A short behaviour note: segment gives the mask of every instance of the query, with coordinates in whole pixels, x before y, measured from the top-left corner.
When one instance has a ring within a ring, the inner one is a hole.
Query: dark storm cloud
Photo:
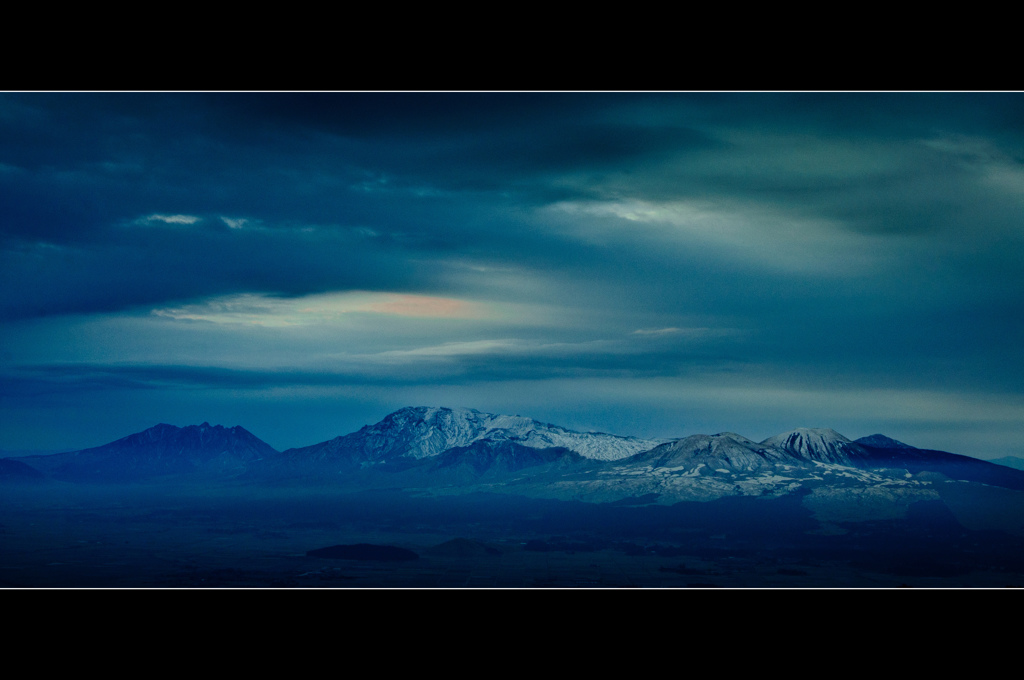
[[[359,230],[343,229],[294,233],[269,230],[231,230],[215,224],[210,230],[201,225],[127,227],[119,242],[90,247],[35,245],[12,248],[0,255],[5,266],[0,276],[8,292],[3,298],[0,316],[15,318],[84,312],[104,312],[239,291],[256,290],[288,295],[321,290],[364,288],[416,287],[429,278],[414,265],[386,253]]]
[[[934,158],[921,158],[918,166],[836,174],[827,155],[806,154],[787,164],[776,159],[792,143],[785,138],[778,146],[726,140],[720,131],[742,129],[754,134],[792,132],[838,135],[854,144],[928,138],[944,128],[972,134],[997,124],[1006,132],[1020,108],[1018,98],[953,95],[894,96],[886,95],[528,95],[508,94],[84,95],[8,95],[3,103],[5,139],[1,230],[23,240],[73,244],[88,238],[121,245],[124,234],[112,226],[152,213],[195,214],[216,222],[216,215],[260,220],[268,228],[311,225],[366,228],[424,248],[469,249],[500,260],[546,250],[567,257],[565,241],[507,213],[537,202],[613,195],[641,199],[757,196],[760,201],[836,218],[847,228],[874,233],[927,233],[987,200],[957,194],[964,168],[934,169]],[[503,200],[479,193],[504,192]],[[713,153],[725,159],[709,165]]]
[[[393,186],[420,189],[550,192],[551,187],[537,185],[537,173],[634,164],[684,148],[713,144],[704,134],[684,127],[642,125],[592,113],[596,97],[532,95],[79,95],[7,95],[1,103],[0,130],[8,141],[2,150],[0,188],[6,198],[0,225],[4,234],[56,242],[82,240],[109,222],[151,212],[211,212],[256,214],[271,223],[298,219],[317,224],[341,219],[380,218],[380,207],[361,199],[351,188]]]
[[[524,191],[551,192],[535,175],[568,167],[599,167],[665,153],[675,142],[703,144],[701,136],[686,130],[641,129],[634,125],[586,120],[586,99],[508,96],[462,97],[399,95],[275,96],[139,95],[8,95],[2,100],[5,146],[0,151],[0,238],[6,237],[5,270],[10,294],[2,305],[6,316],[102,311],[242,289],[294,294],[342,288],[415,288],[405,275],[417,251],[472,254],[500,261],[568,249],[559,237],[518,228],[515,199],[475,193],[520,185]],[[196,216],[201,220],[188,229],[138,223],[151,214]],[[226,235],[223,217],[263,228],[259,236]],[[348,237],[355,232],[374,236],[357,242]],[[391,248],[389,257],[381,257],[381,244]]]
[[[664,311],[685,303],[691,310],[771,311],[776,302],[816,296],[758,269],[737,272],[727,257],[709,263],[706,249],[675,249],[627,232],[610,249],[547,230],[544,222],[521,211],[535,200],[625,196],[637,199],[705,197],[759,201],[750,210],[766,204],[837,219],[835,228],[898,236],[956,229],[970,208],[992,203],[957,191],[965,171],[952,159],[947,173],[923,157],[908,169],[886,165],[863,172],[838,170],[813,138],[802,142],[809,151],[786,163],[794,143],[727,142],[717,138],[719,128],[776,134],[794,129],[867,142],[916,137],[967,117],[967,101],[941,96],[932,107],[913,98],[731,95],[675,96],[397,95],[131,95],[25,96],[14,101],[39,113],[42,121],[10,157],[32,170],[9,171],[6,226],[15,234],[71,246],[41,256],[25,245],[8,252],[10,289],[21,293],[4,305],[10,315],[100,311],[249,289],[291,295],[346,288],[437,290],[442,284],[421,258],[463,255],[603,281],[609,298]],[[157,211],[201,216],[194,228],[124,228],[124,224]],[[253,220],[264,228],[258,235],[231,233],[217,217]],[[828,282],[818,283],[826,299],[844,292]],[[480,191],[498,187],[513,190],[507,198]],[[552,183],[553,177],[571,170],[572,180]],[[93,236],[89,248],[78,246],[83,233]],[[988,225],[1006,213],[985,216]],[[361,229],[372,238],[350,238]],[[698,133],[688,124],[712,127]]]

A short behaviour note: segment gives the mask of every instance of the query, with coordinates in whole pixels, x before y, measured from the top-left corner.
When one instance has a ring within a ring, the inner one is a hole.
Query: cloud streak
[[[174,215],[154,214],[141,219],[137,222],[144,224],[156,222],[160,222],[171,225],[192,225],[200,221],[201,218],[191,215]]]
[[[201,303],[172,308],[160,308],[152,310],[152,315],[178,320],[201,321],[219,324],[234,324],[279,327],[338,322],[347,314],[378,314],[427,319],[465,319],[486,317],[486,311],[482,305],[465,300],[417,295],[348,291],[288,298],[276,298],[259,294],[244,294],[213,299]]]

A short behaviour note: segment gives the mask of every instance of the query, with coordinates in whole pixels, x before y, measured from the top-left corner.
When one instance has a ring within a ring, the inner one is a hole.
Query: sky
[[[0,93],[0,450],[66,450],[101,445],[160,423],[241,425],[278,449],[311,445],[357,429],[405,406],[461,406],[529,417],[579,430],[662,438],[733,431],[757,441],[799,427],[831,427],[852,439],[880,432],[913,445],[988,458],[1024,454],[1024,97],[1014,93],[28,93]]]

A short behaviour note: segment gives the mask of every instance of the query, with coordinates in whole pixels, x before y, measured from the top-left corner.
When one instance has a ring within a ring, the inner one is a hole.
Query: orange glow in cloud
[[[481,316],[474,305],[466,301],[448,298],[412,295],[393,295],[384,300],[367,304],[359,311],[365,311],[402,316],[444,318],[473,318]]]
[[[269,297],[261,294],[243,294],[212,299],[205,302],[176,308],[153,309],[152,314],[163,317],[220,323],[279,327],[334,322],[351,313],[366,313],[418,318],[452,319],[459,318],[483,318],[487,316],[486,308],[481,304],[452,298],[359,291],[341,293],[329,293],[290,299]]]

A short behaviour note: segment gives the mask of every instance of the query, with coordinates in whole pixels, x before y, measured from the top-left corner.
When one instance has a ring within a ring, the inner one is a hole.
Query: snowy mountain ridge
[[[465,447],[482,440],[495,441],[509,441],[524,446],[537,449],[563,447],[586,458],[601,460],[617,460],[629,457],[658,445],[665,441],[627,437],[595,432],[582,433],[520,416],[489,414],[469,408],[427,407],[406,407],[387,416],[376,424],[364,426],[359,431],[308,447],[286,451],[291,456],[327,456],[345,453],[365,462],[377,462],[397,457],[416,459],[435,457],[452,448]]]

